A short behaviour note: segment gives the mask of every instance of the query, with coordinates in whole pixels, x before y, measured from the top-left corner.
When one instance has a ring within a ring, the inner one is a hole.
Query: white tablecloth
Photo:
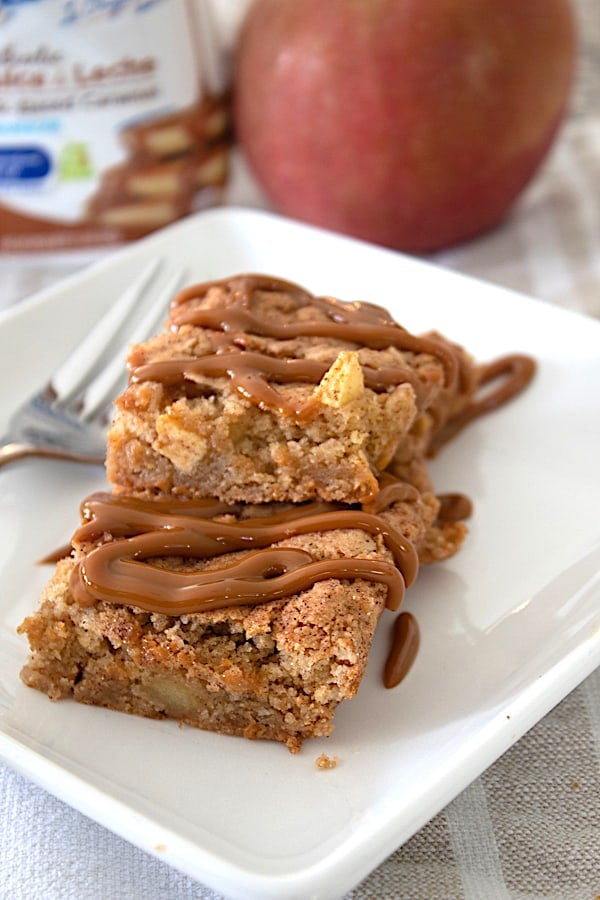
[[[438,900],[594,900],[600,897],[600,669],[573,692],[452,803],[348,895],[348,899],[379,898]],[[550,158],[506,222],[495,231],[463,247],[437,255],[437,262],[592,316],[600,316],[600,119],[576,116],[567,124]],[[105,830],[4,767],[0,767],[0,897],[11,900],[162,900],[218,897],[213,893]],[[73,264],[0,264],[0,306],[7,306],[73,269]],[[589,489],[600,493],[600,481]]]

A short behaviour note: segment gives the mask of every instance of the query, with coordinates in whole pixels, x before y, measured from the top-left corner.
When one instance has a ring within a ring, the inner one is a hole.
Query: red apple
[[[243,25],[235,54],[234,117],[238,140],[254,174],[275,207],[293,217],[399,249],[418,252],[434,251],[477,235],[499,222],[537,169],[550,146],[566,108],[572,82],[576,50],[574,18],[569,0],[254,0]]]

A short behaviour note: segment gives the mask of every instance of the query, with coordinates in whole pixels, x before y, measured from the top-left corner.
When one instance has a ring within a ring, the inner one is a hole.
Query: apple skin
[[[278,211],[320,226],[408,252],[431,252],[470,239],[499,223],[534,174],[551,146],[566,109],[573,80],[577,48],[574,15],[569,0],[255,0],[249,9],[238,38],[234,62],[234,126],[241,149],[266,196]]]

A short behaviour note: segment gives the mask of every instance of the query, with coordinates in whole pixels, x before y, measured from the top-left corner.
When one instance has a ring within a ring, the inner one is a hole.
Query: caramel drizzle
[[[173,329],[189,323],[222,334],[222,339],[214,338],[216,352],[199,358],[162,361],[135,366],[130,376],[134,383],[149,381],[172,385],[200,376],[229,378],[238,394],[262,409],[271,409],[300,421],[307,418],[317,406],[313,397],[303,403],[288,401],[269,381],[278,384],[305,383],[317,385],[329,369],[329,364],[315,360],[279,358],[244,349],[249,335],[268,337],[284,341],[300,337],[326,337],[375,349],[393,348],[429,354],[439,359],[445,370],[446,387],[467,394],[504,375],[503,383],[483,398],[474,400],[449,420],[436,425],[427,455],[432,456],[471,421],[509,401],[527,386],[535,371],[535,363],[530,357],[516,354],[503,357],[479,367],[474,377],[459,353],[451,344],[433,335],[414,336],[396,323],[384,308],[368,303],[348,303],[329,297],[316,297],[291,282],[259,275],[244,275],[236,278],[193,285],[180,292],[172,301],[170,319]],[[297,309],[310,304],[325,313],[326,320],[274,323],[258,317],[251,310],[252,294],[256,291],[284,292],[295,302]],[[377,392],[384,392],[402,383],[409,383],[420,400],[422,385],[416,372],[402,365],[376,367],[362,366],[366,387]],[[225,287],[229,292],[225,301],[214,307],[200,307],[193,301],[201,301],[213,286]],[[430,407],[430,412],[435,420],[436,408]]]
[[[417,621],[411,613],[405,612],[399,614],[394,623],[391,647],[385,665],[383,679],[385,688],[393,688],[401,682],[411,668],[418,652],[420,641],[420,633]]]
[[[483,396],[474,398],[461,410],[442,425],[432,438],[426,454],[430,457],[435,456],[439,450],[474,420],[503,406],[524,390],[534,377],[537,368],[534,360],[530,356],[519,354],[509,354],[478,367],[477,376],[477,390],[499,379],[499,384]]]
[[[471,516],[473,507],[470,499],[462,493],[445,493],[436,495],[440,505],[437,516],[437,522],[445,523],[463,521]]]
[[[379,483],[380,489],[376,496],[369,502],[363,504],[363,509],[374,514],[378,514],[389,508],[395,504],[403,502],[414,503],[419,501],[421,496],[417,488],[407,482],[400,481],[388,473],[383,472],[379,479]]]
[[[159,382],[167,386],[179,383],[183,380],[194,380],[194,376],[223,377],[228,375],[235,390],[250,402],[262,409],[270,409],[299,420],[304,419],[315,408],[311,400],[300,404],[287,401],[281,393],[270,385],[269,381],[281,384],[300,383],[318,384],[329,369],[331,365],[316,360],[300,359],[283,359],[256,352],[241,351],[220,353],[189,359],[159,361],[135,367],[131,373],[131,382],[136,383],[147,381]],[[405,367],[380,367],[382,368],[362,367],[366,386],[377,392],[382,392],[395,385],[409,382],[418,393],[419,386],[417,377]]]
[[[381,518],[361,510],[339,508],[323,510],[327,504],[312,504],[267,516],[225,522],[213,520],[215,504],[192,501],[180,515],[171,501],[142,501],[102,493],[93,495],[83,504],[84,524],[73,536],[74,545],[108,534],[120,537],[97,546],[83,557],[71,575],[71,587],[74,598],[81,606],[89,606],[102,599],[169,615],[181,615],[237,605],[254,604],[282,598],[306,589],[323,579],[364,579],[386,585],[388,589],[387,608],[394,610],[401,604],[405,587],[414,581],[418,568],[418,557],[412,544]],[[293,536],[342,528],[356,528],[381,537],[393,556],[394,562],[363,558],[314,560],[310,553],[295,548],[270,546]],[[164,556],[207,559],[240,550],[253,551],[218,568],[184,573],[150,564],[150,559]],[[220,513],[224,505],[216,504]]]
[[[385,309],[370,303],[346,303],[331,297],[316,297],[291,282],[259,275],[245,275],[237,278],[194,285],[180,292],[172,301],[170,319],[173,329],[189,324],[226,335],[231,338],[226,347],[217,340],[217,352],[198,359],[183,359],[134,367],[132,381],[157,381],[169,384],[178,383],[193,375],[228,376],[239,393],[257,406],[276,410],[297,418],[305,416],[311,407],[297,407],[284,401],[278,391],[269,385],[267,379],[277,383],[306,382],[317,385],[330,366],[315,360],[301,359],[281,359],[245,350],[249,335],[274,338],[283,341],[301,337],[321,337],[344,341],[376,350],[392,347],[405,351],[430,354],[439,359],[444,368],[447,386],[454,385],[459,373],[458,357],[449,344],[430,336],[416,337],[396,323]],[[250,308],[253,291],[286,292],[299,308],[310,305],[322,311],[326,317],[323,321],[270,322],[256,316]],[[418,395],[421,385],[417,373],[402,364],[377,368],[363,366],[365,385],[379,393],[402,383],[410,383]],[[192,301],[202,300],[215,284],[227,288],[230,296],[217,307],[200,308]]]
[[[73,549],[71,544],[69,543],[56,548],[55,550],[49,553],[42,558],[38,560],[37,564],[40,565],[55,564],[61,560],[71,555]]]

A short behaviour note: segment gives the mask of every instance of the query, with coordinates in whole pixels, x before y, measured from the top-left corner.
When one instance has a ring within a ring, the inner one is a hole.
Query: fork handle
[[[37,447],[27,443],[21,443],[11,442],[0,446],[0,467],[14,461],[32,456],[91,464],[100,465],[104,465],[104,458],[95,456],[87,456],[82,454],[70,453],[66,451]]]

